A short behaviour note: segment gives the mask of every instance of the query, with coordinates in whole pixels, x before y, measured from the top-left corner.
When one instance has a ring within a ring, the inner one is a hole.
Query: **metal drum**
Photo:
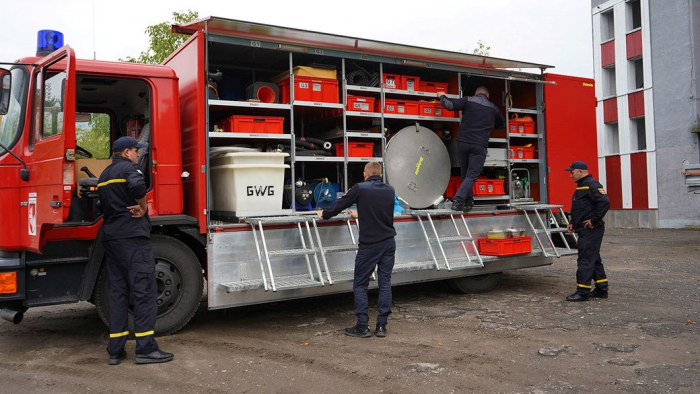
[[[396,191],[397,196],[411,207],[417,209],[429,207],[440,202],[449,182],[450,172],[450,157],[443,141],[430,129],[417,125],[404,128],[390,138],[387,144],[385,158],[385,169],[388,183],[393,186]]]

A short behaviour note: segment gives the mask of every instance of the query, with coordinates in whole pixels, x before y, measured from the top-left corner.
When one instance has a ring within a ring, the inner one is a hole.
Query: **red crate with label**
[[[420,77],[414,76],[401,75],[401,85],[400,89],[413,92],[420,91],[420,87],[419,85],[420,81]]]
[[[534,159],[534,147],[520,146],[511,146],[509,149],[509,159]]]
[[[271,134],[282,134],[283,132],[284,117],[258,117],[250,116],[232,115],[220,122],[219,127],[226,132],[250,133]]]
[[[373,143],[369,142],[349,142],[348,147],[348,157],[373,157]],[[336,149],[336,157],[343,157],[344,153],[344,143],[338,143],[335,145]]]
[[[419,103],[416,101],[403,101],[392,99],[385,99],[385,103],[384,114],[411,115],[419,115]],[[377,100],[375,103],[375,112],[381,112],[381,100]]]
[[[524,134],[535,134],[535,123],[530,116],[520,117],[516,114],[512,114],[514,115],[508,120],[509,126],[509,133],[513,134],[517,133]]]
[[[299,76],[294,75],[294,100],[297,101],[323,102],[328,103],[339,103],[338,84],[338,80],[334,79]],[[286,104],[290,103],[290,84],[289,78],[277,82],[281,97],[281,103]]]
[[[420,101],[419,104],[419,115],[423,116],[438,117],[454,117],[454,112],[447,110],[438,102],[430,102]]]
[[[419,81],[419,90],[425,92],[431,92],[436,93],[441,91],[447,93],[448,83],[439,82]]]
[[[347,96],[347,103],[346,107],[347,111],[373,112],[375,107],[375,98],[369,97],[351,96]]]
[[[523,237],[505,238],[500,239],[480,238],[478,240],[479,252],[481,255],[496,256],[507,256],[524,254],[528,254],[532,252],[532,241],[531,236],[521,236]]]
[[[478,179],[473,186],[473,195],[478,196],[503,195],[505,194],[504,189],[504,180],[500,179]]]
[[[384,88],[387,89],[401,89],[401,76],[397,74],[385,74],[387,73],[383,74],[383,78]]]

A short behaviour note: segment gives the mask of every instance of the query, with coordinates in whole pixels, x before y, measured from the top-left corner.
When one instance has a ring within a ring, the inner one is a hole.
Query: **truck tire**
[[[180,241],[171,237],[160,235],[153,235],[151,240],[156,263],[155,273],[158,291],[158,314],[155,326],[155,335],[168,335],[177,332],[187,324],[197,310],[201,301],[203,290],[203,272],[200,264],[193,251]],[[103,265],[95,288],[94,299],[97,311],[103,322],[108,326],[109,306],[109,284],[106,266]],[[133,306],[129,307],[129,331],[133,335]]]
[[[464,293],[481,293],[490,291],[497,285],[501,278],[502,274],[501,272],[488,274],[458,278],[449,280],[450,286],[456,291]]]

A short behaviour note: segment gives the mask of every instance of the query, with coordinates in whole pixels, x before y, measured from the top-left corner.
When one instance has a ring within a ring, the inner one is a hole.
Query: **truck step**
[[[331,272],[331,278],[333,279],[333,283],[352,282],[354,279],[354,272],[352,271],[342,271],[340,272]]]
[[[291,276],[275,277],[276,291],[313,287],[318,287],[322,286],[321,282],[315,279],[311,279],[308,275],[295,275]]]
[[[462,269],[475,268],[482,268],[482,266],[479,262],[478,258],[474,257],[471,262],[468,260],[458,260],[450,261],[449,263],[451,271],[452,270]]]
[[[325,246],[323,247],[323,251],[326,253],[342,252],[347,251],[355,251],[358,249],[358,245],[349,244],[347,245]]]
[[[224,290],[228,293],[230,293],[248,290],[260,289],[264,288],[264,285],[262,279],[250,279],[252,280],[232,281],[234,282],[219,283],[219,287]]]
[[[469,242],[473,241],[473,238],[465,236],[446,236],[448,237],[443,237],[439,238],[439,239],[441,243],[458,242]],[[431,240],[436,240],[433,238],[431,238]]]
[[[269,251],[268,254],[270,256],[289,256],[308,255],[312,255],[316,253],[315,249],[301,248],[299,249],[291,249],[281,250]]]
[[[394,273],[399,272],[405,272],[423,270],[431,270],[435,269],[435,264],[433,260],[426,260],[424,261],[419,261],[403,263],[394,265],[393,271]]]

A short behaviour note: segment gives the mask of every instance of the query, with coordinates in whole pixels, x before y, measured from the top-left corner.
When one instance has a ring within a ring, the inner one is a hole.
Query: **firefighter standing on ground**
[[[103,235],[103,244],[105,251],[105,263],[107,268],[109,281],[109,317],[110,339],[107,350],[109,354],[109,365],[116,365],[126,358],[125,344],[129,334],[128,325],[128,311],[130,295],[133,295],[134,303],[133,315],[136,343],[135,354],[135,364],[145,364],[166,362],[173,359],[173,353],[162,352],[153,336],[157,312],[157,287],[155,275],[155,262],[150,239],[151,226],[147,211],[146,195],[147,189],[143,175],[138,167],[138,149],[146,147],[131,137],[122,137],[113,142],[113,161],[102,173],[98,181],[98,190],[102,210],[104,214]]]
[[[378,314],[375,335],[379,337],[385,337],[387,320],[391,312],[392,295],[391,290],[391,274],[394,265],[396,245],[394,238],[396,234],[393,224],[393,217],[395,193],[394,188],[382,181],[382,166],[377,162],[368,162],[363,173],[365,181],[354,186],[330,207],[317,212],[319,218],[329,219],[356,203],[358,211],[348,211],[353,218],[361,218],[359,225],[359,246],[355,261],[353,288],[355,308],[357,322],[355,326],[345,329],[345,334],[354,337],[370,337],[367,292],[370,277],[377,266],[379,292],[378,299]]]
[[[567,230],[578,234],[578,249],[577,272],[576,276],[577,284],[576,292],[566,298],[567,301],[585,301],[591,298],[608,298],[608,279],[600,255],[600,250],[604,232],[604,223],[603,218],[608,210],[610,205],[609,199],[602,185],[588,173],[588,167],[586,163],[579,161],[575,161],[564,171],[569,171],[572,178],[577,184],[572,201],[570,220]],[[590,284],[593,280],[595,288]]]
[[[487,154],[488,144],[492,127],[499,129],[505,127],[505,121],[499,110],[489,99],[489,90],[482,86],[476,89],[474,96],[452,99],[445,96],[445,92],[436,92],[442,106],[448,110],[455,111],[462,110],[462,120],[457,138],[459,159],[461,171],[461,184],[455,195],[452,206],[452,210],[468,212],[473,208],[474,202],[472,188],[482,171]]]

